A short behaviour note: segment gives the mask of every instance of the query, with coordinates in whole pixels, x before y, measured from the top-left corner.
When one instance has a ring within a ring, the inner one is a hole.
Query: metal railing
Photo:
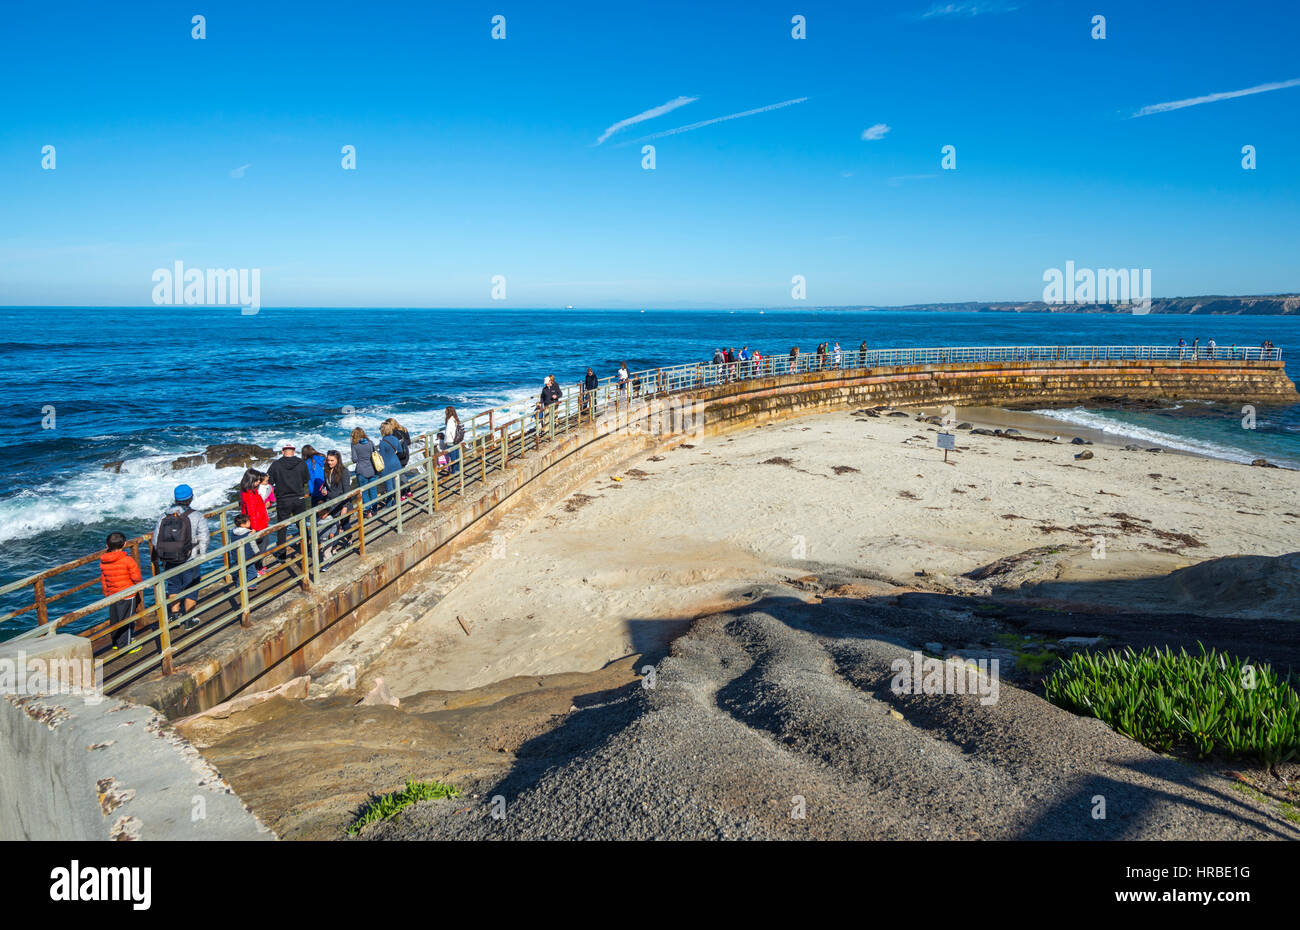
[[[170,674],[174,655],[234,622],[250,627],[253,612],[293,591],[307,591],[342,560],[366,555],[367,546],[465,498],[468,489],[483,485],[490,474],[572,430],[644,400],[747,379],[840,369],[870,369],[953,363],[1126,360],[1219,361],[1281,360],[1280,348],[1217,346],[1212,355],[1206,347],[1150,346],[995,346],[859,350],[783,354],[719,364],[695,363],[633,372],[624,380],[606,376],[590,391],[579,385],[566,385],[561,402],[545,410],[535,409],[498,425],[496,416],[509,408],[482,411],[466,422],[466,442],[442,451],[427,433],[413,443],[408,464],[394,473],[357,479],[342,501],[326,500],[254,534],[235,538],[231,524],[238,502],[207,512],[205,519],[218,520],[220,544],[199,559],[145,576],[139,584],[49,619],[51,605],[98,583],[98,572],[55,593],[47,591],[50,581],[98,562],[98,552],[2,586],[0,596],[30,589],[31,602],[0,617],[0,623],[33,611],[38,625],[15,636],[13,640],[45,635],[73,625],[124,600],[132,603],[130,616],[116,622],[105,621],[77,631],[95,642],[96,655],[106,660],[105,690],[114,690],[157,667]],[[111,636],[128,624],[145,629],[126,655],[112,649]],[[129,540],[126,549],[138,563],[151,544],[149,535]],[[200,572],[193,584],[181,591],[182,577],[198,565]]]

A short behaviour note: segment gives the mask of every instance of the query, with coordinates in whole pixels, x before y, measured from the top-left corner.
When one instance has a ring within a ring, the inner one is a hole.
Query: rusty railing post
[[[34,602],[39,625],[44,625],[48,623],[48,607],[46,599],[45,584],[45,578],[38,578],[34,583],[33,590]]]
[[[159,645],[161,656],[161,665],[162,675],[172,675],[174,670],[169,625],[169,621],[164,582],[160,580],[154,583],[155,604],[158,612],[159,632]]]
[[[358,555],[363,558],[365,554],[365,509],[362,496],[362,489],[358,488],[356,493],[358,528]]]
[[[307,535],[306,514],[301,514],[298,520],[299,542],[301,550],[302,574],[302,587],[305,592],[311,589],[311,583]]]
[[[395,474],[394,485],[394,497],[396,509],[396,529],[399,534],[403,533],[403,512],[402,489],[402,471],[400,467]]]
[[[241,610],[240,625],[244,628],[251,628],[251,622],[249,606],[249,600],[246,579],[246,563],[245,546],[241,545],[237,551],[237,567],[239,579],[239,587]]]

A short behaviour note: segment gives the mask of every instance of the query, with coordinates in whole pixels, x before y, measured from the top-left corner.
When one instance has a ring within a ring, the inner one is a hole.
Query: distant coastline
[[[1231,296],[1210,295],[1206,296],[1151,298],[1150,314],[1257,315],[1300,315],[1300,295],[1285,295]],[[841,306],[820,308],[825,310],[850,311],[971,312],[1076,313],[1107,313],[1128,314],[1133,312],[1132,306],[1106,303],[1088,304],[1050,304],[1037,299],[1033,301],[982,302],[978,301],[931,303],[885,307],[865,306]]]
[[[260,310],[374,310],[443,311],[447,312],[553,310],[564,312],[719,312],[955,312],[965,313],[988,312],[1096,314],[1134,314],[1133,305],[1104,303],[1082,304],[1048,304],[1040,300],[1027,301],[964,301],[921,303],[905,305],[775,305],[731,307],[712,304],[657,306],[622,303],[606,306],[528,305],[513,302],[508,306],[376,306],[362,307],[349,305],[309,306],[262,306]],[[1300,315],[1300,294],[1206,296],[1151,298],[1150,314],[1251,315]],[[204,305],[169,305],[97,305],[90,307],[71,305],[2,305],[0,311],[111,309],[174,312],[178,309],[204,309]]]

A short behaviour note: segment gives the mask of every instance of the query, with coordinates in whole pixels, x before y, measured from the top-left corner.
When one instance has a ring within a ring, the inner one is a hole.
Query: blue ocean
[[[273,447],[284,440],[346,450],[349,430],[362,424],[374,435],[381,420],[393,414],[415,434],[440,427],[447,404],[466,412],[530,404],[548,372],[564,385],[579,380],[589,364],[604,378],[624,362],[633,370],[708,360],[716,346],[749,346],[770,354],[837,341],[846,349],[933,346],[1105,344],[1173,345],[1180,338],[1255,347],[1266,337],[1284,350],[1300,344],[1300,319],[1287,317],[800,310],[481,310],[265,308],[251,316],[230,308],[10,308],[0,309],[0,391],[7,413],[0,425],[6,465],[0,496],[0,585],[99,548],[112,529],[132,535],[148,531],[180,481],[193,485],[200,506],[223,504],[242,472],[205,465],[174,471],[172,460],[219,442],[252,442]],[[1258,408],[1256,430],[1242,429],[1240,408],[1187,402],[1156,411],[1058,410],[1053,415],[1075,425],[1104,429],[1149,444],[1246,462],[1258,457],[1300,468],[1300,405]],[[1300,381],[1300,364],[1291,356],[1287,373]],[[17,605],[0,597],[0,613]]]

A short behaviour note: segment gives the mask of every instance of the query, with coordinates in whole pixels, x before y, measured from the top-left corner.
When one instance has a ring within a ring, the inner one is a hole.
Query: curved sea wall
[[[362,559],[337,567],[326,579],[245,627],[234,624],[177,657],[173,674],[147,676],[119,692],[123,698],[153,706],[171,718],[205,710],[239,693],[273,687],[307,672],[362,625],[434,576],[453,554],[490,533],[510,511],[563,499],[589,480],[634,455],[699,437],[809,413],[872,405],[1055,405],[1177,398],[1260,404],[1300,402],[1281,361],[1143,361],[979,362],[828,370],[742,380],[611,408],[589,423],[573,428],[496,472],[465,500],[373,545]]]

